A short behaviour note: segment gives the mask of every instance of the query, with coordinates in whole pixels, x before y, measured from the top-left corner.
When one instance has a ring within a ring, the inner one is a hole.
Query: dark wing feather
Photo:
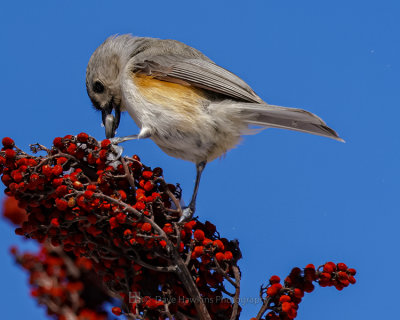
[[[133,67],[133,72],[141,72],[160,80],[194,86],[200,88],[221,94],[241,101],[262,103],[261,99],[244,81],[234,74],[210,61],[199,59],[180,56],[168,55],[161,55],[148,58],[141,62],[136,61]]]

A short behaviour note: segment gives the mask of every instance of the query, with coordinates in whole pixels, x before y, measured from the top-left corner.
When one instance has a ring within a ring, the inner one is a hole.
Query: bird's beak
[[[116,105],[112,99],[108,105],[104,108],[102,110],[102,120],[105,127],[105,131],[106,137],[107,139],[112,138],[115,136],[116,130],[118,128],[120,121],[121,112],[120,107]],[[112,113],[114,109],[115,117]]]

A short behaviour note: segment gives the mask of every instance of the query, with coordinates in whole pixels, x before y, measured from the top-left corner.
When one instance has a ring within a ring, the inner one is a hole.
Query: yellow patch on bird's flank
[[[134,74],[132,78],[141,95],[149,102],[166,108],[181,114],[186,114],[190,117],[200,111],[204,101],[205,103],[206,98],[202,90],[193,87],[156,79],[152,77],[141,74]]]

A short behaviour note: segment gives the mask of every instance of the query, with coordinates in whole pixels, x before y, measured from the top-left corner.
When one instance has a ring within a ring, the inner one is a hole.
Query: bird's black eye
[[[100,81],[96,81],[93,86],[93,90],[94,92],[99,94],[104,92],[104,86]]]

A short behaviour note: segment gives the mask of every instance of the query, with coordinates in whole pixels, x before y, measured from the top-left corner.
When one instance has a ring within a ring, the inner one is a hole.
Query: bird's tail
[[[291,108],[265,104],[245,103],[240,106],[240,113],[245,122],[251,125],[255,125],[265,127],[281,128],[286,129],[304,132],[327,137],[344,142],[333,129],[329,128],[322,119],[312,113],[301,109]]]

